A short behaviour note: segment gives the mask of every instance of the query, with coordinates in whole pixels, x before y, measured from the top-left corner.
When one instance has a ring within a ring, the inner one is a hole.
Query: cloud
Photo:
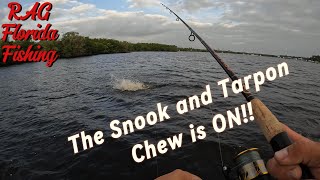
[[[265,0],[253,1],[243,0],[241,4],[228,0],[223,2],[227,4],[229,11],[226,11],[220,21],[227,21],[236,22],[242,25],[236,26],[236,28],[242,36],[247,38],[247,41],[257,39],[265,40],[259,46],[263,49],[274,49],[273,52],[280,53],[286,53],[298,55],[311,55],[311,53],[316,51],[316,41],[320,41],[320,33],[318,30],[320,27],[320,2],[312,0],[307,2],[295,0],[287,1]]]
[[[315,0],[305,1],[293,0],[289,1],[273,0],[259,0],[255,1],[249,0],[203,0],[199,1],[183,0],[177,3],[174,1],[170,1],[172,6],[176,9],[182,9],[188,13],[181,13],[185,16],[199,16],[198,21],[213,23],[212,29],[207,29],[207,33],[222,35],[225,39],[217,37],[215,42],[222,48],[227,49],[254,51],[265,53],[282,54],[290,54],[300,56],[310,56],[319,52],[320,30],[320,8],[320,1]],[[223,10],[222,14],[215,18],[216,8]],[[241,50],[239,44],[242,44]],[[207,15],[202,17],[205,13]]]
[[[144,8],[148,7],[159,6],[161,2],[159,1],[161,0],[128,0],[127,2],[131,4],[129,7],[132,8]]]
[[[185,10],[189,12],[200,11],[198,10],[204,9],[216,7],[219,7],[223,5],[223,3],[217,1],[209,0],[181,0],[183,1],[178,1],[178,8],[180,5],[180,8]]]
[[[81,4],[77,6],[71,8],[70,11],[72,11],[72,13],[83,13],[90,10],[95,8],[96,6],[92,4]]]
[[[139,38],[140,39],[147,36],[160,34],[167,30],[166,29],[167,18],[165,16],[144,14],[143,12],[125,12],[109,11],[105,11],[102,16],[92,17],[77,19],[65,22],[58,22],[54,24],[60,29],[64,29],[68,28],[70,29],[74,28],[78,30],[81,30],[82,34],[87,35],[93,37],[97,37],[118,38],[123,39],[133,37]]]

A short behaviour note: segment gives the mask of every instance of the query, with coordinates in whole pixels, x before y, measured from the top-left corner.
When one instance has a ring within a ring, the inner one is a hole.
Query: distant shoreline
[[[221,54],[225,53],[226,54],[230,54],[249,55],[253,56],[270,57],[276,58],[291,59],[300,60],[309,62],[320,63],[320,59],[319,55],[317,58],[319,59],[312,59],[316,56],[310,57],[312,58],[300,57],[293,56],[279,55],[273,55],[256,53],[238,52],[228,51],[218,50],[214,50],[218,53]],[[95,56],[99,55],[112,54],[130,53],[139,52],[208,52],[208,51],[200,49],[186,48],[177,48],[180,50],[176,51],[139,51],[125,52],[105,53],[89,55],[76,56],[72,57],[59,57],[58,60],[61,59],[69,59],[71,60],[77,58]],[[3,67],[8,67],[8,66],[24,64],[29,63],[33,63],[31,62],[27,62],[23,63],[19,62],[15,63],[10,61],[9,63],[4,63],[0,62],[0,68]],[[185,50],[188,49],[190,50]]]
[[[257,53],[241,52],[226,50],[214,50],[218,53],[238,54],[247,55],[259,56],[268,57],[282,58],[289,59],[295,59],[300,60],[311,61],[320,62],[320,56],[305,57],[299,56],[301,57],[296,56],[282,55],[275,55],[269,54]],[[182,51],[199,52],[207,52],[207,50],[203,49],[184,48],[183,48],[178,48]]]
[[[150,51],[161,52],[177,52],[181,51],[192,52],[208,52],[204,49],[184,48],[180,48],[174,45],[170,45],[154,43],[133,43],[111,39],[95,38],[93,39],[79,35],[79,33],[75,32],[69,32],[65,33],[61,39],[57,41],[42,41],[38,43],[31,41],[24,41],[6,42],[0,41],[1,46],[12,44],[19,45],[22,47],[21,50],[26,50],[28,46],[37,44],[41,45],[42,49],[47,50],[53,50],[57,51],[60,56],[59,59],[64,58],[69,59],[73,58],[90,56],[104,54],[128,53],[133,52],[139,52],[143,51],[146,52]],[[240,52],[233,51],[227,50],[214,50],[218,53],[238,54],[259,56],[281,58],[290,59],[294,59],[307,61],[320,62],[320,56],[313,56],[309,58],[305,57],[301,57],[284,55],[274,55],[258,53]],[[11,56],[6,63],[0,62],[0,67],[13,65],[18,64],[23,64],[29,62],[13,62]],[[0,58],[3,59],[2,48],[0,50]]]

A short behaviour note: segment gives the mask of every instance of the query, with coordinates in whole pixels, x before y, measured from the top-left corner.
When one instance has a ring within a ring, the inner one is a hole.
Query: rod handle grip
[[[255,98],[250,101],[252,105],[253,114],[255,118],[256,123],[258,124],[260,128],[267,140],[271,145],[274,151],[275,152],[280,150],[292,144],[292,142],[285,131],[283,130],[283,126],[270,110],[266,107],[264,103],[259,100],[258,98]],[[300,166],[302,170],[302,179],[314,179],[314,178],[310,171],[306,166],[301,164]]]
[[[278,134],[271,139],[270,143],[272,147],[274,152],[276,152],[289,146],[293,143],[292,142],[288,136],[289,135],[285,132],[282,132]],[[302,171],[302,175],[301,179],[315,179],[315,178],[310,171],[310,170],[306,165],[302,164],[300,164],[300,167]]]

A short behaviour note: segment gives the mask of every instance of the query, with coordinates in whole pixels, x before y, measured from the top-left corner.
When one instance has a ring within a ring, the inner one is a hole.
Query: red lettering
[[[41,62],[39,61],[46,62],[46,67],[53,67],[51,66],[55,63],[59,56],[57,53],[58,52],[53,50],[49,51],[41,50],[42,47],[39,45],[38,44],[36,48],[32,45],[29,46],[26,51],[22,50],[21,51],[21,46],[11,45],[6,45],[1,48],[7,50],[3,51],[3,62],[6,63],[9,56],[10,57],[11,56],[13,61],[16,62]],[[15,52],[11,52],[12,49],[16,50]],[[38,48],[37,49],[39,50],[32,50],[34,49]]]
[[[59,56],[57,53],[57,51],[50,50],[52,51],[47,52],[45,59],[47,60],[46,66],[49,67],[53,67],[51,66],[55,63]]]
[[[43,21],[45,20],[48,21],[50,17],[51,14],[49,13],[52,9],[53,7],[51,3],[47,2],[43,4],[42,4],[40,8],[39,7],[38,18]],[[44,16],[42,16],[44,9],[45,8],[46,8],[46,12],[47,11]]]
[[[26,32],[24,29],[21,29],[19,32],[19,28],[16,28],[13,38],[15,40],[20,40],[18,41],[27,40],[30,38],[26,36],[25,36]],[[25,38],[26,37],[26,40]]]
[[[27,11],[25,16],[21,17],[20,16],[21,20],[25,21],[26,20],[31,16],[31,19],[35,21],[36,19],[37,14],[38,16],[38,12],[37,12],[40,5],[40,3],[38,2],[36,2],[30,11]]]
[[[8,36],[13,34],[13,32],[9,30],[12,28],[16,28],[16,24],[4,24],[3,23],[2,28],[6,29],[2,32],[3,36],[2,39],[3,41],[7,41]]]
[[[18,16],[17,13],[20,13],[22,10],[22,5],[16,2],[12,2],[8,4],[9,9],[10,7],[10,12],[8,18],[11,22],[14,17],[16,20],[20,20],[24,21],[30,18],[35,21],[38,19],[44,21],[44,20],[48,21],[50,17],[51,13],[49,12],[51,11],[53,7],[52,3],[48,2],[41,4],[38,2],[37,2],[33,5],[32,9],[26,12],[25,16]]]
[[[54,41],[58,39],[59,37],[58,30],[53,30],[49,29],[52,27],[52,24],[47,24],[46,28],[45,29],[42,33],[44,33],[43,36],[47,38],[45,39],[49,41]]]
[[[2,41],[6,41],[10,35],[12,35],[12,39],[15,40],[27,40],[31,38],[36,41],[38,40],[42,40],[54,41],[58,39],[59,37],[58,30],[52,29],[51,31],[52,24],[47,24],[45,28],[46,29],[36,30],[25,30],[21,28],[23,26],[20,24],[4,24],[3,23],[2,28],[4,28]],[[38,27],[43,27],[40,25],[38,25]],[[13,29],[14,29],[14,31],[10,30]]]
[[[12,2],[8,4],[9,9],[10,7],[10,12],[8,16],[8,18],[11,22],[13,18],[13,16],[16,20],[20,20],[20,17],[16,15],[16,13],[20,13],[22,11],[22,7],[21,4],[20,4],[16,2]]]
[[[16,45],[5,45],[2,47],[3,54],[3,63],[6,63],[8,58],[8,56],[12,56],[13,54],[11,51],[11,49],[15,49],[16,47]],[[7,51],[3,51],[5,48],[6,50]]]
[[[21,49],[21,45],[5,45],[2,47],[3,57],[3,64],[7,62],[9,57],[14,62],[39,62],[41,61],[46,62],[46,67],[51,67],[56,60],[57,60],[59,56],[56,51],[52,50],[50,51],[40,50],[43,48],[39,45],[35,47],[31,45],[26,49]],[[3,24],[2,27],[4,29],[2,33],[3,35],[2,40],[6,42],[11,35],[12,40],[25,41],[31,39],[35,41],[44,41],[42,40],[54,41],[58,39],[59,35],[58,30],[52,29],[51,30],[52,24],[47,24],[43,30],[41,23],[36,26],[40,29],[28,30],[22,29],[22,24]],[[17,2],[12,2],[8,4],[10,11],[8,18],[11,22],[13,19],[25,21],[30,18],[35,21],[38,19],[42,21],[48,21],[50,17],[50,12],[54,6],[50,2],[46,2],[42,3],[36,2],[30,10],[26,12],[24,16],[18,15],[22,10],[21,4]]]

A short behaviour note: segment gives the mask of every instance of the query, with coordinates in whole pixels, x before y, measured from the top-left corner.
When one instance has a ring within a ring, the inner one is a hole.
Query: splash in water
[[[121,80],[116,79],[113,84],[113,88],[118,90],[125,91],[135,91],[148,89],[148,86],[143,83],[136,81],[134,81],[126,79],[119,79]]]

